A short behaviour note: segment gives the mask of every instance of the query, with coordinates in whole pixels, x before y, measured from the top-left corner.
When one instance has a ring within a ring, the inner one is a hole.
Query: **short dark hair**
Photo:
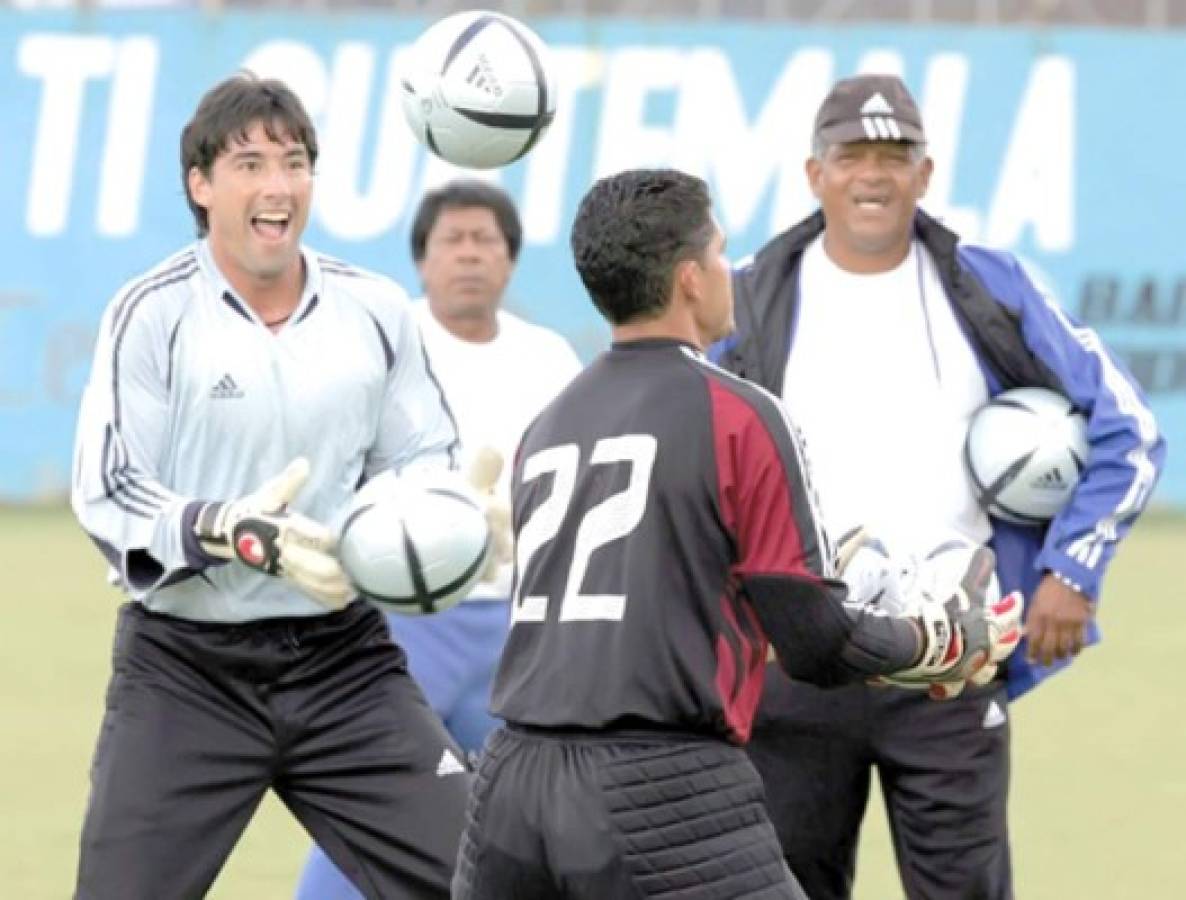
[[[708,189],[703,179],[675,170],[629,170],[597,181],[582,199],[572,227],[571,245],[576,268],[597,309],[612,325],[660,316],[669,302],[675,267],[681,262],[702,256],[715,232]]]
[[[249,127],[261,122],[269,139],[279,142],[284,135],[304,145],[311,165],[315,164],[318,152],[315,129],[301,101],[289,87],[277,79],[262,79],[248,71],[242,71],[217,84],[203,96],[192,118],[182,130],[180,145],[181,177],[188,204],[195,219],[198,236],[204,236],[208,230],[208,214],[204,208],[195,203],[189,191],[188,179],[190,170],[196,167],[208,178],[215,160],[226,150],[230,140],[245,140]]]
[[[491,211],[507,244],[509,256],[512,261],[517,260],[522,241],[522,228],[519,214],[510,196],[501,187],[476,179],[465,178],[454,180],[426,193],[423,197],[415,213],[410,239],[413,260],[418,263],[425,259],[428,236],[444,209],[485,208]]]

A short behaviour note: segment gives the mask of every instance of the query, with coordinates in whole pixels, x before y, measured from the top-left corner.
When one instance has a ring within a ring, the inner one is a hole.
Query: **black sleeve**
[[[915,664],[921,650],[919,631],[909,619],[890,616],[874,609],[853,607],[842,603],[848,590],[842,582],[830,579],[814,580],[783,575],[750,575],[742,577],[742,585],[783,668],[790,677],[825,687],[831,687],[895,672]]]

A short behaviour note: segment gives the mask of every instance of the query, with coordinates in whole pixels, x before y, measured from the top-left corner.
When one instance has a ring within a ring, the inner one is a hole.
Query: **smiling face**
[[[914,216],[918,202],[925,195],[933,164],[919,145],[888,141],[833,144],[819,157],[811,157],[807,163],[807,175],[812,191],[820,203],[826,220],[825,247],[833,262],[847,270],[860,273],[888,271],[905,259],[910,245]]]
[[[245,293],[253,286],[266,285],[301,273],[300,239],[307,221],[312,193],[312,166],[307,148],[277,124],[268,129],[259,121],[251,123],[241,134],[232,134],[206,174],[197,165],[188,171],[188,187],[192,200],[207,212],[210,248],[219,268],[236,289]]]

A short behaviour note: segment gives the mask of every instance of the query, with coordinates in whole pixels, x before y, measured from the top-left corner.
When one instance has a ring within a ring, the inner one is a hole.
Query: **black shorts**
[[[781,857],[777,839],[764,811],[761,781],[741,750],[717,739],[649,732],[564,733],[506,727],[495,732],[487,743],[470,803],[453,891],[454,900],[541,900],[545,898],[722,900],[726,898],[786,899],[803,897]]]
[[[447,898],[471,777],[456,763],[462,756],[406,671],[404,652],[392,643],[383,617],[369,604],[355,603],[340,612],[308,618],[274,619],[239,625],[197,623],[149,612],[133,602],[120,611],[105,714],[92,766],[92,789],[83,830],[76,897],[164,900],[204,897],[267,789],[271,787],[344,873],[370,898]]]

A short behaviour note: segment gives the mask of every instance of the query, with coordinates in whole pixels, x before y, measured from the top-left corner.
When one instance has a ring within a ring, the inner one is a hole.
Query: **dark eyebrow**
[[[240,145],[229,151],[228,155],[233,159],[253,158],[258,159],[264,156],[264,151]],[[284,154],[285,158],[297,156],[304,158],[308,157],[307,148],[303,145],[295,145],[284,150]]]

